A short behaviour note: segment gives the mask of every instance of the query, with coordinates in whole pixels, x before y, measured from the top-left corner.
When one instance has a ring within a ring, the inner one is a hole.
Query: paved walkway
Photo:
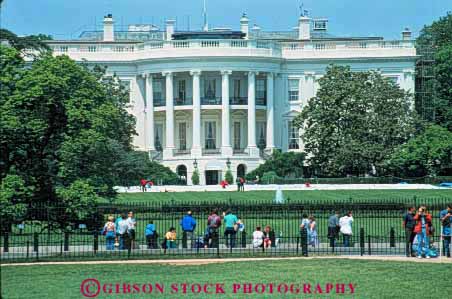
[[[82,261],[60,262],[45,262],[23,263],[14,263],[2,264],[1,267],[47,265],[87,265],[110,264],[159,264],[182,265],[199,265],[215,263],[258,261],[281,260],[307,260],[330,259],[370,260],[374,261],[397,262],[411,262],[434,263],[443,263],[452,264],[452,258],[437,258],[427,259],[409,258],[397,256],[312,256],[310,257],[279,257],[257,258],[226,258],[220,259],[216,258],[206,259],[179,259],[157,260],[123,260],[109,261],[105,260],[95,261]]]
[[[449,188],[441,187],[428,184],[313,184],[309,187],[307,187],[303,184],[293,184],[281,185],[272,184],[268,185],[245,185],[245,190],[248,191],[261,191],[260,190],[275,191],[280,187],[282,191],[287,190],[402,190],[425,189],[451,189]],[[220,191],[237,191],[236,185],[231,185],[224,189],[219,185],[191,186],[181,186],[170,185],[166,186],[153,186],[149,192],[191,192]],[[116,190],[121,193],[132,193],[141,192],[140,187],[138,186],[128,187],[130,188],[118,186],[117,185]]]

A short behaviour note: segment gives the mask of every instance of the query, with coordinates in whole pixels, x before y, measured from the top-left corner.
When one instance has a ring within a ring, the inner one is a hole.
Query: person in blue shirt
[[[157,239],[158,235],[156,231],[155,225],[152,220],[146,225],[145,232],[145,236],[147,241],[148,247],[148,249],[157,249]]]
[[[225,232],[224,233],[225,238],[226,242],[226,247],[229,248],[234,248],[235,246],[236,233],[238,228],[237,224],[238,220],[237,216],[233,214],[231,210],[227,210],[227,211],[224,215]]]
[[[192,211],[188,211],[186,215],[181,219],[180,224],[181,227],[183,231],[183,235],[185,235],[187,240],[187,247],[183,247],[186,248],[192,248],[194,243],[193,234],[197,224],[195,219],[192,215]]]
[[[452,204],[449,204],[447,208],[447,209],[441,211],[439,215],[440,220],[442,225],[442,229],[443,243],[444,253],[449,259],[451,256],[450,251],[452,231]]]

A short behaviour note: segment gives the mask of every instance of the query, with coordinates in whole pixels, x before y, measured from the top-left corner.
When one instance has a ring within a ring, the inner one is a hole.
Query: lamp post
[[[228,156],[226,163],[228,170],[230,170],[231,162],[229,157]]]
[[[197,170],[198,165],[196,157],[193,163],[194,169]]]

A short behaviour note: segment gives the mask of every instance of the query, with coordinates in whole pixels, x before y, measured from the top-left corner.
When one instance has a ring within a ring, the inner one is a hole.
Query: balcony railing
[[[246,97],[230,97],[230,105],[247,105],[248,103],[248,98]]]
[[[221,105],[221,97],[202,97],[201,100],[201,104],[204,105]]]
[[[261,105],[265,106],[266,104],[266,98],[256,98],[256,105]]]
[[[233,150],[233,154],[246,154],[245,149],[246,148],[234,148]]]
[[[166,103],[165,99],[157,99],[155,97],[153,101],[154,107],[161,107],[166,105]]]
[[[179,98],[175,98],[174,100],[174,104],[175,106],[192,105],[193,103],[192,98],[183,98],[185,99]]]
[[[174,149],[173,152],[174,155],[187,155],[191,153],[190,149]]]
[[[216,155],[221,153],[221,150],[218,148],[214,148],[216,149],[202,149],[202,154],[205,155]]]

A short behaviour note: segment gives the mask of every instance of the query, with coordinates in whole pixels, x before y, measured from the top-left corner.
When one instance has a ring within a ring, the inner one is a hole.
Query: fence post
[[[69,251],[69,234],[68,232],[64,232],[64,251]]]
[[[390,232],[390,246],[391,248],[395,247],[395,232],[393,227],[391,227]]]
[[[300,237],[297,237],[296,250],[296,255],[300,254],[299,253],[300,241]]]
[[[30,243],[28,239],[26,243],[27,244],[26,257],[28,260],[29,256],[29,244],[30,246],[29,242]]]
[[[93,240],[93,248],[94,254],[96,254],[98,250],[98,234],[97,230],[94,231]]]
[[[360,253],[362,257],[364,255],[365,245],[365,232],[363,227],[361,227],[360,230],[360,237],[359,235],[360,241]]]
[[[8,232],[5,232],[4,237],[4,250],[5,254],[7,252],[9,252],[9,236]]]
[[[33,245],[34,249],[33,250],[34,252],[38,252],[39,244],[39,236],[37,232],[35,232],[34,235],[34,240]]]
[[[303,229],[301,232],[301,239],[302,255],[306,257],[308,256],[308,238],[307,229]]]
[[[371,237],[372,236],[368,235],[368,255],[371,255]]]
[[[247,234],[245,230],[243,230],[241,234],[241,246],[242,248],[246,248],[246,236]]]

